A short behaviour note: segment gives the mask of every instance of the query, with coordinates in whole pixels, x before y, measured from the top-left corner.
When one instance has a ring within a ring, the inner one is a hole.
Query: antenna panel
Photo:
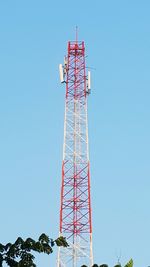
[[[59,68],[60,82],[63,83],[64,81],[63,67],[62,64],[59,64]]]
[[[88,90],[91,90],[91,73],[92,72],[88,71]]]

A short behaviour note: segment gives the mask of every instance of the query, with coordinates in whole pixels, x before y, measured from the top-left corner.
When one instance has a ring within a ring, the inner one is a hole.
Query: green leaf
[[[66,240],[67,239],[62,236],[61,236],[55,240],[56,245],[59,246],[68,247],[69,246]]]
[[[21,260],[30,262],[31,261],[32,261],[36,258],[30,253],[24,252],[21,256]]]
[[[16,252],[16,248],[14,244],[12,245],[11,245],[7,253],[7,256],[13,258],[15,258]]]
[[[18,264],[18,267],[36,267],[36,266],[32,260],[31,261],[21,260],[20,260]]]
[[[133,259],[129,259],[131,260],[123,267],[133,267]]]
[[[42,245],[39,241],[35,243],[33,250],[39,252],[39,253],[43,252],[43,246]]]
[[[3,257],[1,253],[0,255],[0,267],[2,267],[3,259]]]
[[[7,264],[11,267],[17,267],[18,266],[18,262],[13,259],[9,258],[6,258],[5,260]]]
[[[43,233],[44,234],[41,234],[38,240],[40,241],[38,242],[45,243],[49,243],[50,241],[49,237],[47,235]]]
[[[53,252],[52,248],[47,244],[43,244],[43,252],[47,254],[49,254]]]
[[[20,237],[19,236],[15,242],[15,245],[20,245],[24,244],[24,240]]]
[[[4,245],[0,243],[0,252],[4,252],[5,248],[5,246]]]
[[[52,248],[55,244],[54,240],[52,239],[50,239],[50,244]]]
[[[7,252],[8,248],[9,250],[12,245],[11,243],[10,243],[9,243],[5,245],[5,249]]]

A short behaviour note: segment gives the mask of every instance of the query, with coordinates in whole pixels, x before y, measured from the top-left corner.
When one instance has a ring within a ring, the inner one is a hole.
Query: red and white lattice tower
[[[59,235],[66,237],[69,247],[65,248],[61,247],[58,250],[57,267],[79,267],[84,264],[90,267],[93,265],[92,238],[91,206],[90,187],[90,166],[89,159],[88,136],[87,104],[87,98],[90,92],[90,71],[86,76],[85,57],[85,49],[84,42],[79,42],[76,37],[76,41],[68,42],[68,54],[64,61],[64,66],[59,65],[60,76],[61,82],[66,83],[65,111],[64,130],[63,160],[62,167],[61,203],[60,212],[60,231]]]

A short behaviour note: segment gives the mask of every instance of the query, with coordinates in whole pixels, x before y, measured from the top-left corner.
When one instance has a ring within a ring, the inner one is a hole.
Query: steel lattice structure
[[[65,236],[69,245],[69,248],[59,248],[58,252],[57,267],[78,267],[84,264],[86,264],[91,267],[93,264],[92,239],[91,205],[90,188],[90,168],[89,159],[88,136],[87,105],[87,96],[89,95],[90,89],[88,86],[88,76],[86,75],[85,60],[85,49],[84,42],[75,41],[73,42],[68,42],[68,52],[63,69],[63,74],[66,78],[62,82],[66,83],[65,113],[64,128],[64,138],[63,153],[62,174],[61,198],[60,217],[60,236]]]

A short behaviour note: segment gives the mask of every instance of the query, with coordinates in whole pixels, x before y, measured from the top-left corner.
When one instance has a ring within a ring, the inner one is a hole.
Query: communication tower
[[[59,235],[66,237],[69,247],[65,248],[61,247],[58,250],[57,267],[79,267],[84,264],[90,267],[93,265],[92,236],[91,206],[90,183],[90,167],[89,156],[88,133],[87,103],[87,99],[91,90],[91,83],[90,70],[86,75],[85,56],[85,46],[83,41],[78,41],[76,33],[76,41],[68,41],[68,53],[64,60],[64,65],[59,64],[60,81],[66,85],[65,106],[64,131],[63,157],[62,168],[61,200],[60,211],[60,224]]]

